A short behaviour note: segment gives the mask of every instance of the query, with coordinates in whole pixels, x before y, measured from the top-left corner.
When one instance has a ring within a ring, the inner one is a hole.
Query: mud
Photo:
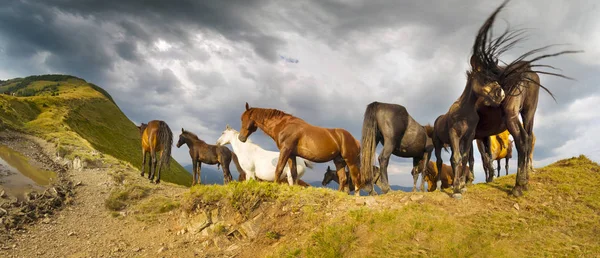
[[[10,239],[14,231],[23,229],[24,225],[32,223],[40,219],[50,217],[58,209],[62,208],[72,198],[73,194],[72,190],[73,186],[72,182],[67,178],[67,168],[54,162],[49,156],[44,148],[37,143],[33,138],[17,133],[4,131],[0,133],[0,145],[2,145],[4,155],[10,150],[13,156],[17,154],[20,164],[15,166],[23,168],[35,173],[30,176],[36,179],[30,179],[32,188],[17,194],[19,187],[11,189],[9,185],[5,186],[0,186],[0,242]],[[18,173],[10,169],[10,167],[5,164],[0,167],[0,174],[4,176],[0,179],[5,181],[10,178],[14,178]],[[45,171],[45,175],[34,174],[41,171]],[[18,177],[22,181],[26,181],[22,177]],[[28,161],[23,164],[23,160]]]

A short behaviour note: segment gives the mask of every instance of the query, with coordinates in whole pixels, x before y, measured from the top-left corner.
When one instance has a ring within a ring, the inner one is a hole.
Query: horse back
[[[158,150],[158,151],[162,149],[160,145],[160,142],[158,138],[158,133],[160,122],[159,120],[151,120],[147,125],[147,126],[142,134],[141,140],[142,142],[142,147],[145,151]]]

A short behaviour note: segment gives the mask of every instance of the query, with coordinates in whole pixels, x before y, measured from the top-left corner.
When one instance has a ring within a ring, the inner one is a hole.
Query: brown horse
[[[339,128],[326,128],[314,126],[301,119],[276,109],[252,108],[246,103],[244,112],[241,116],[241,129],[238,137],[240,141],[245,142],[249,136],[259,128],[273,139],[280,151],[280,155],[275,172],[276,183],[280,181],[282,172],[287,161],[290,168],[294,184],[297,184],[297,177],[296,156],[315,162],[321,163],[333,160],[335,165],[340,182],[339,190],[343,191],[347,181],[344,167],[348,166],[355,189],[361,189],[362,181],[359,169],[360,147],[357,140],[346,130]],[[355,191],[355,195],[359,196],[359,191]]]
[[[324,177],[322,181],[322,185],[325,186],[331,182],[332,181],[334,181],[339,184],[339,178],[336,170],[332,170],[331,171],[330,166],[328,166],[324,175]],[[373,170],[375,174],[375,176],[373,180],[375,185],[376,185],[381,189],[383,189],[383,185],[381,184],[380,175],[380,171],[379,167],[375,166],[373,166]],[[345,170],[346,174],[347,179],[348,177],[348,182],[346,186],[343,187],[349,187],[349,191],[355,191],[355,187],[347,170]]]
[[[437,165],[431,160],[426,167],[425,175],[426,174],[425,179],[428,185],[428,192],[434,192],[437,188],[437,180],[438,172]],[[453,180],[454,176],[451,166],[444,164],[442,166],[442,173],[440,173],[441,183],[441,188],[444,189],[449,188],[453,184]],[[414,174],[414,171],[410,172]]]
[[[197,184],[201,184],[201,163],[212,165],[216,164],[222,166],[224,179],[224,183],[226,184],[233,180],[229,167],[232,160],[240,174],[239,179],[245,179],[245,172],[239,164],[237,156],[226,147],[224,146],[208,144],[202,140],[198,138],[198,136],[182,128],[182,132],[179,137],[177,148],[184,144],[188,146],[190,155],[192,160],[194,175],[192,185]]]
[[[146,154],[150,152],[151,159],[149,163],[149,170],[148,179],[156,184],[160,183],[160,173],[164,164],[168,168],[170,167],[171,149],[173,140],[173,136],[171,131],[167,124],[163,121],[157,120],[152,120],[147,124],[143,123],[137,127],[141,136],[142,154],[143,154],[141,176],[143,177],[145,173]],[[155,174],[158,160],[156,157],[156,152],[160,152],[160,165],[157,172],[156,181],[153,181]]]
[[[500,162],[503,159],[505,159],[505,163],[506,175],[508,175],[509,165],[509,159],[512,158],[512,145],[513,141],[509,139],[509,132],[510,131],[506,130],[499,134],[492,136],[488,137],[488,142],[486,143],[482,140],[477,139],[476,141],[480,154],[481,154],[483,166],[486,177],[486,181],[489,182],[493,181],[493,172],[494,170],[493,165],[493,161],[497,161],[498,166],[497,169],[499,178],[501,169]]]
[[[555,69],[554,67],[533,63],[545,58],[566,54],[579,53],[584,51],[562,51],[550,54],[543,54],[532,58],[528,61],[523,60],[552,46],[543,47],[526,52],[511,62],[503,66],[498,66],[498,57],[516,45],[522,40],[523,30],[507,30],[497,38],[493,38],[491,29],[496,16],[501,9],[507,4],[508,0],[505,0],[493,13],[479,30],[473,50],[478,62],[478,67],[501,85],[507,96],[499,106],[487,106],[480,108],[477,112],[480,119],[475,128],[475,139],[482,139],[502,132],[507,129],[513,137],[518,154],[518,167],[515,185],[510,193],[515,196],[521,196],[523,190],[528,190],[528,171],[532,169],[533,131],[534,118],[537,107],[540,87],[554,97],[548,89],[540,84],[539,74],[546,74],[571,79],[563,75],[550,72],[533,70],[534,67],[543,67]],[[520,115],[523,122],[518,119]]]
[[[442,170],[442,163],[441,150],[444,144],[449,144],[451,148],[451,164],[455,180],[453,181],[454,191],[453,197],[457,198],[461,198],[461,191],[465,190],[465,179],[468,172],[457,169],[460,164],[463,168],[467,168],[467,162],[469,162],[469,168],[473,168],[473,151],[472,144],[475,134],[475,128],[480,119],[476,111],[481,107],[487,105],[493,106],[501,103],[505,96],[504,91],[496,81],[491,80],[489,76],[481,70],[479,61],[474,54],[470,59],[471,66],[471,70],[467,72],[467,82],[464,90],[460,97],[449,109],[447,113],[439,116],[434,123],[434,130],[428,132],[433,141],[437,163],[438,172]],[[476,41],[475,46],[479,43]]]
[[[387,168],[391,154],[400,157],[413,158],[413,167],[418,173],[414,175],[415,180],[415,184],[419,174],[423,174],[424,164],[422,161],[429,162],[431,152],[434,148],[431,138],[429,138],[425,128],[413,119],[404,106],[389,103],[372,102],[367,107],[364,114],[362,133],[361,162],[361,175],[366,175],[364,181],[369,185],[374,173],[371,171],[376,147],[379,143],[383,143],[383,148],[378,158],[381,172],[381,184],[385,187],[381,189],[383,193],[387,193],[389,188]],[[422,178],[421,185],[421,190],[424,191],[424,181]],[[413,191],[417,190],[414,186]]]

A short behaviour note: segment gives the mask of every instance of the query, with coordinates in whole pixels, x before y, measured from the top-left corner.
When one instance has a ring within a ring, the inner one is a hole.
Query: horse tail
[[[304,159],[305,166],[311,169],[314,169],[314,163],[308,160]]]
[[[428,137],[431,138],[433,138],[434,128],[434,127],[429,124],[428,124],[424,126],[424,128]]]
[[[376,107],[378,106],[378,102],[373,102],[367,106],[364,115],[360,152],[360,171],[361,179],[359,185],[363,186],[366,184],[371,184],[373,177],[373,156],[374,156],[377,143],[376,141],[376,137],[379,132],[379,130],[376,119]]]
[[[161,153],[161,164],[165,164],[167,168],[170,168],[171,153],[171,149],[173,144],[173,135],[171,130],[167,124],[163,121],[159,121],[158,138],[159,142],[163,147],[163,153]]]
[[[233,152],[231,152],[232,156],[232,159],[236,167],[236,168],[240,174],[239,178],[246,178],[246,173],[242,168],[239,163],[237,155]],[[242,175],[243,173],[243,177]]]

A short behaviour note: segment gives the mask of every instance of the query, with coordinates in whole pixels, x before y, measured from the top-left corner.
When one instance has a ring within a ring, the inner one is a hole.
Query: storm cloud
[[[281,109],[318,126],[346,128],[359,140],[365,106],[374,101],[402,104],[420,124],[431,123],[457,99],[465,85],[470,49],[479,26],[502,1],[451,0],[447,1],[272,1],[264,0],[242,1],[177,1],[7,0],[0,7],[0,79],[48,73],[62,73],[78,76],[105,88],[131,120],[138,123],[156,119],[165,120],[176,133],[181,127],[194,132],[207,142],[215,142],[227,123],[238,130],[245,101],[252,106]],[[498,32],[507,24],[516,28],[530,28],[530,39],[504,56],[507,61],[530,49],[556,43],[569,43],[567,49],[582,49],[586,53],[550,58],[543,63],[562,68],[562,73],[577,79],[573,81],[542,75],[541,80],[556,96],[556,101],[541,91],[534,129],[537,137],[534,166],[542,166],[561,158],[585,154],[596,161],[600,160],[600,140],[591,133],[600,129],[597,104],[600,99],[600,33],[600,11],[595,3],[587,1],[524,1],[512,0],[500,14],[496,24]],[[408,159],[393,157],[390,180],[395,184],[412,185]],[[259,131],[251,137],[266,149],[277,150],[272,140]],[[324,163],[305,175],[308,181],[320,180],[328,163]],[[174,149],[173,155],[182,165],[191,163],[186,149]],[[476,150],[476,168],[478,181],[483,177],[479,156]],[[300,60],[295,64],[279,59],[280,55]],[[511,164],[511,174],[516,170],[515,154]]]

